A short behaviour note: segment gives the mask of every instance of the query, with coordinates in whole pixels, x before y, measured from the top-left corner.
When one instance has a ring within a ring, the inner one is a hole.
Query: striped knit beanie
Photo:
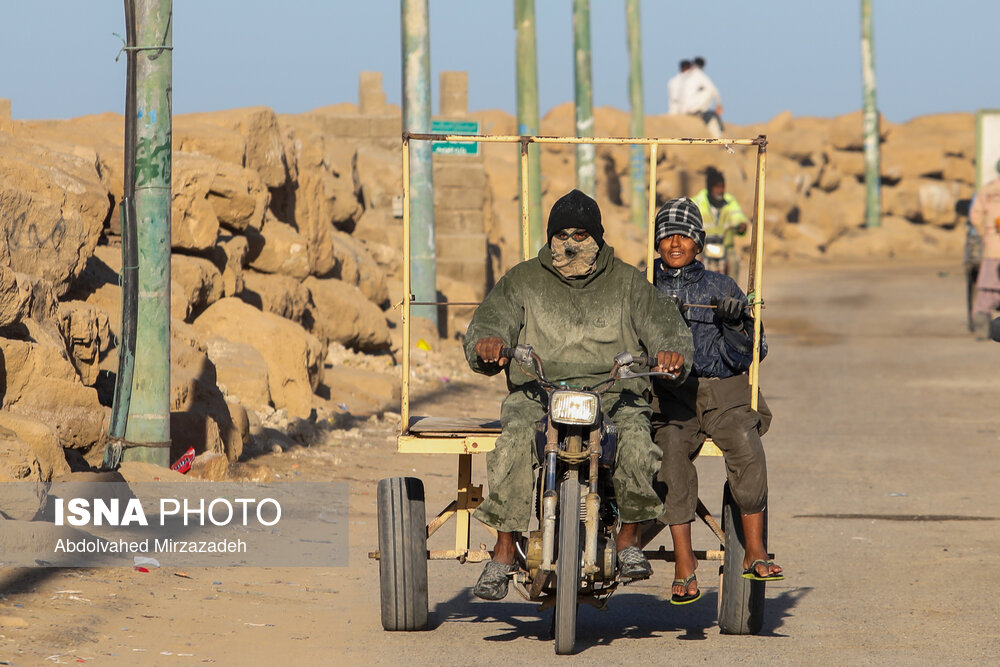
[[[655,218],[655,241],[654,248],[658,250],[661,240],[677,234],[693,239],[700,248],[704,248],[705,240],[705,232],[699,207],[689,198],[675,198],[666,202],[658,211]]]

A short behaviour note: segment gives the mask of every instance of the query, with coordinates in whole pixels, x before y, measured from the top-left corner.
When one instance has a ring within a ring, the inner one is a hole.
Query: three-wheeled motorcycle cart
[[[732,146],[756,147],[756,171],[747,293],[754,319],[754,356],[748,383],[752,407],[756,410],[762,314],[763,225],[766,152],[766,136],[751,139],[649,138],[621,138],[423,134],[404,133],[402,139],[403,205],[403,259],[401,432],[396,443],[399,453],[455,454],[458,459],[455,498],[427,522],[422,481],[408,476],[380,480],[377,495],[379,546],[369,557],[379,560],[382,626],[389,631],[426,629],[428,621],[428,561],[482,562],[492,557],[486,548],[473,549],[470,543],[471,514],[483,499],[483,485],[473,483],[473,457],[491,451],[500,432],[499,420],[469,416],[449,418],[410,415],[410,305],[418,305],[410,291],[410,209],[409,164],[411,143],[420,141],[517,143],[520,147],[521,191],[521,243],[523,259],[529,259],[528,200],[528,145],[533,144],[609,144],[648,147],[649,164],[646,275],[652,281],[655,252],[653,220],[656,212],[657,156],[659,147],[707,146],[732,153]],[[720,585],[718,615],[719,631],[729,634],[756,634],[762,627],[765,583],[742,578],[744,553],[740,514],[726,483],[723,490],[721,525],[699,499],[698,515],[720,544],[718,549],[696,550],[698,560],[720,561]],[[649,560],[673,561],[674,553],[661,546],[657,549],[646,548],[666,526],[651,521],[643,529],[642,546]],[[427,550],[427,539],[451,522],[454,526],[454,548]],[[543,608],[553,606],[553,591],[517,585],[516,575],[514,589]],[[722,456],[710,439],[700,449],[700,456]],[[560,653],[572,652],[572,646],[561,645],[557,637],[556,650]],[[607,597],[598,597],[590,602],[602,605]]]

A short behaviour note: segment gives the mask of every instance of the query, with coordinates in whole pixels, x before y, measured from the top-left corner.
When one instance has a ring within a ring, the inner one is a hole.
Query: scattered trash
[[[176,576],[188,579],[192,579],[192,577],[186,573],[182,572],[173,572],[174,576]]]
[[[195,451],[194,447],[190,447],[179,459],[170,466],[170,469],[183,474],[190,470],[192,462],[195,457]]]
[[[432,351],[431,345],[427,341],[420,337],[416,345],[417,348],[426,351]]]
[[[134,556],[134,566],[149,566],[159,568],[161,564],[154,558],[143,556]]]
[[[134,570],[145,573],[149,573],[149,569],[145,567],[135,566],[134,565]]]
[[[347,404],[345,403],[338,403],[337,406],[341,409],[346,412],[349,412],[349,408]]]
[[[889,492],[885,494],[888,497],[906,497],[908,494],[904,492]]]
[[[220,581],[213,581],[213,585],[222,585],[222,582]]]
[[[245,624],[246,626],[255,627],[274,627],[274,624],[266,623],[267,624],[246,622]]]
[[[448,377],[443,376],[438,379],[443,383],[448,383],[450,382],[450,378]]]

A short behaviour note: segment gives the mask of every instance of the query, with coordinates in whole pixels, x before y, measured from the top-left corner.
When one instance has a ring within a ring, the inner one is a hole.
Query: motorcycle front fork
[[[600,497],[598,489],[601,430],[599,426],[589,430],[585,463],[588,467],[588,489],[584,502],[584,533],[583,576],[589,576],[598,572],[597,557],[600,526]],[[542,569],[552,570],[556,535],[558,490],[557,481],[559,443],[557,427],[550,422],[546,435],[544,487],[542,499],[542,528],[543,534]],[[571,457],[583,454],[583,438],[578,429],[566,434],[566,451]],[[578,474],[580,463],[570,463],[568,474]],[[561,511],[580,512],[578,508],[561,508]]]

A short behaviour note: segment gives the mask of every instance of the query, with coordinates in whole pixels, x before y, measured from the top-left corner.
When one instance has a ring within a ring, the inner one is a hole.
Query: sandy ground
[[[963,281],[958,263],[768,266],[765,320],[771,352],[762,369],[763,388],[776,418],[765,440],[770,474],[770,544],[788,579],[768,585],[764,629],[757,637],[722,636],[716,625],[717,581],[714,563],[701,563],[703,600],[686,608],[667,605],[672,567],[658,562],[652,579],[617,592],[607,612],[581,608],[576,663],[841,664],[996,664],[1000,658],[1000,500],[995,479],[1000,475],[1000,343],[977,342],[965,331]],[[376,547],[375,486],[380,477],[418,475],[426,484],[429,513],[445,506],[454,483],[456,458],[439,455],[402,455],[394,451],[399,418],[365,420],[315,445],[257,459],[285,478],[350,482],[350,564],[341,568],[188,568],[189,580],[166,568],[143,573],[128,569],[0,569],[0,664],[192,665],[197,664],[454,664],[547,663],[554,659],[548,615],[512,594],[505,602],[487,604],[469,593],[481,566],[437,561],[429,565],[431,631],[416,633],[384,633],[379,623],[378,564],[366,557]],[[415,414],[496,416],[503,382],[476,378],[460,371],[455,344],[418,388]],[[702,498],[715,513],[719,510],[723,473],[720,459],[700,459]],[[708,531],[695,529],[696,548],[717,548]],[[474,527],[473,543],[491,542],[483,529]],[[431,548],[444,548],[452,536],[433,537]],[[483,460],[475,461],[476,479],[483,483]]]

